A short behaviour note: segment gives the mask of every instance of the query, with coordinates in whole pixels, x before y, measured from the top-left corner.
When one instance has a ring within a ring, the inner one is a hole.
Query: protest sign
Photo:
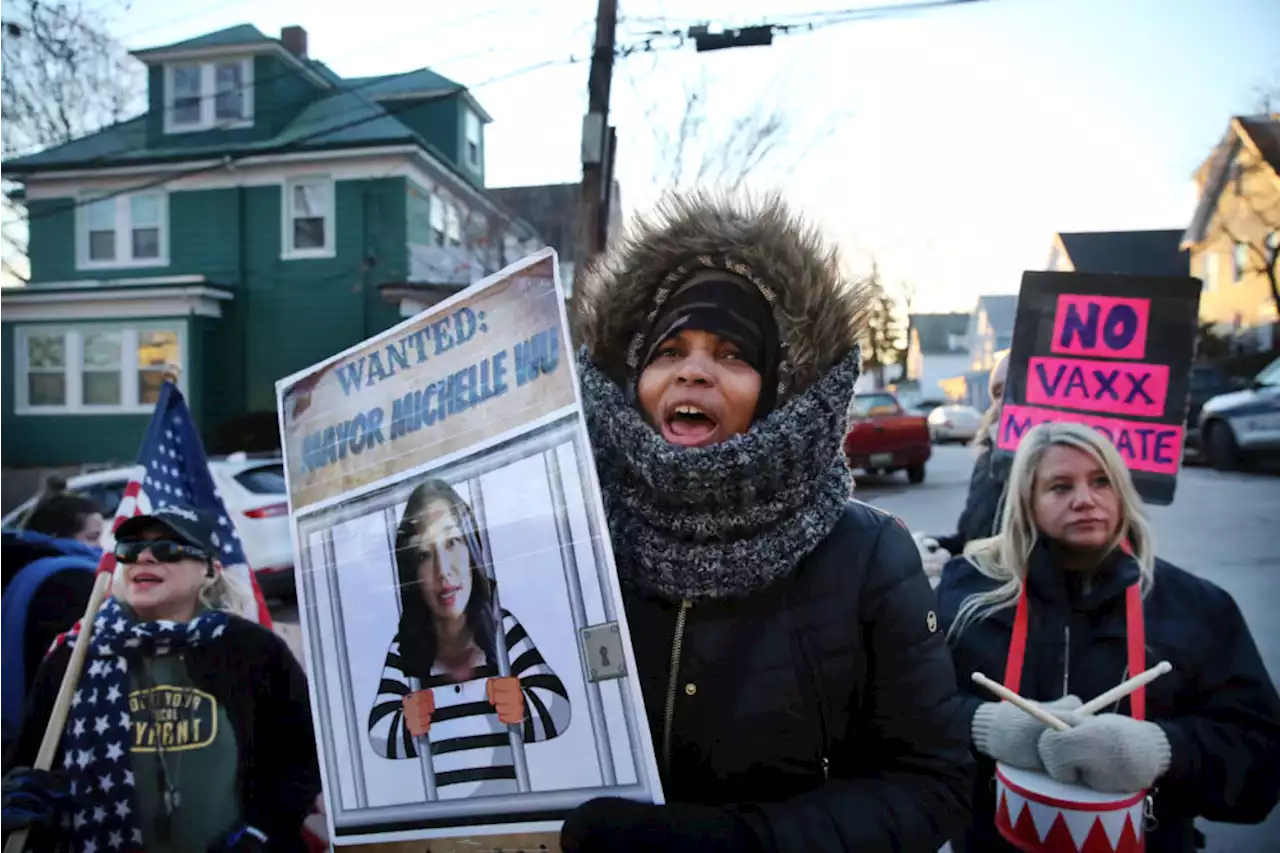
[[[404,323],[276,385],[299,582],[300,613],[330,830],[334,845],[392,852],[420,840],[494,848],[500,836],[529,849],[557,849],[558,827],[570,810],[592,797],[610,795],[661,803],[660,787],[578,392],[555,253],[550,248],[506,269]]]
[[[1198,279],[1027,271],[1019,294],[1009,366],[997,436],[996,457],[1007,466],[1023,435],[1040,422],[1066,420],[1083,423],[1109,437],[1130,469],[1137,489],[1147,502],[1166,505],[1172,501],[1183,452],[1184,429],[1201,285]]]

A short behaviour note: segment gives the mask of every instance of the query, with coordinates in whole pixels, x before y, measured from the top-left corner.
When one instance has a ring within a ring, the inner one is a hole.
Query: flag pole
[[[114,554],[103,554],[91,594],[80,622],[80,627],[32,769],[50,770],[64,731],[73,697],[84,668],[84,662],[91,644],[94,624],[100,609],[110,589],[113,572],[107,569],[108,565],[114,566]],[[23,828],[13,832],[4,845],[3,853],[23,853],[27,842],[29,829]],[[166,365],[165,381],[177,384],[180,368],[173,363]]]

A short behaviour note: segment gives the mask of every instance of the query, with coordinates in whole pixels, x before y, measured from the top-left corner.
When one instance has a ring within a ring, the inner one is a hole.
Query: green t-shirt
[[[238,761],[236,735],[225,710],[212,695],[193,686],[182,654],[152,657],[130,671],[130,709],[133,726],[131,758],[140,824],[147,853],[190,853],[207,850],[215,840],[225,837],[241,820],[236,786]],[[166,814],[166,777],[177,793],[171,816]]]

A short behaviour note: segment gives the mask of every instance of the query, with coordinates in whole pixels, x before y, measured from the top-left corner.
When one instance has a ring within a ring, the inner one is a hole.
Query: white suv
[[[226,507],[234,521],[246,554],[265,596],[293,602],[295,598],[293,570],[294,562],[282,460],[278,456],[255,458],[239,453],[209,460],[209,468]],[[100,506],[109,524],[135,467],[124,467],[98,471],[68,478],[68,490],[90,497]],[[19,523],[35,502],[34,496],[4,516],[0,523],[7,529]]]

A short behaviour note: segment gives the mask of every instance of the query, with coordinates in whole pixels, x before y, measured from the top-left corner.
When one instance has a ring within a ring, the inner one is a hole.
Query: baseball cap
[[[157,509],[150,514],[135,516],[124,521],[114,533],[117,542],[131,541],[139,536],[144,530],[157,525],[166,529],[178,540],[205,551],[209,556],[218,556],[219,550],[216,541],[217,521],[211,514],[192,507],[178,504],[170,504]]]

